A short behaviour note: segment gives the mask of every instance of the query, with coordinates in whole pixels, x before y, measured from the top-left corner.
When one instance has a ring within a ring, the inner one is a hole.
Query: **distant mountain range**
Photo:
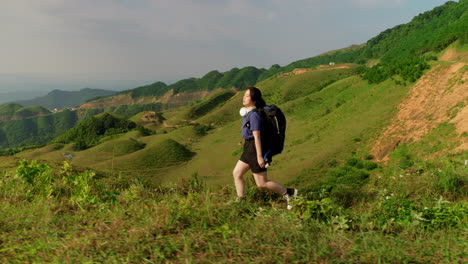
[[[44,96],[47,92],[43,91],[31,90],[26,91],[22,90],[9,90],[10,88],[9,89],[8,87],[8,91],[0,91],[0,105],[8,103],[17,101],[18,100],[26,100],[42,96]]]
[[[44,96],[29,100],[22,100],[14,102],[26,107],[31,106],[41,106],[48,109],[75,107],[87,102],[88,100],[93,99],[104,96],[108,96],[118,93],[114,91],[98,89],[85,88],[78,91],[72,91],[54,90]]]

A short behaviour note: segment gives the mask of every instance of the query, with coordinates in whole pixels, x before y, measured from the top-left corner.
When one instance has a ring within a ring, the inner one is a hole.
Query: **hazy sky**
[[[429,10],[446,2],[442,0],[191,0],[2,0],[0,12],[0,94],[12,90],[25,90],[80,89],[86,87],[112,89],[131,88],[156,81],[170,82],[190,77],[201,77],[211,70],[227,71],[234,67],[252,66],[269,68],[273,64],[285,65],[297,60],[314,56],[327,51],[365,42],[386,29],[409,21],[418,14]]]

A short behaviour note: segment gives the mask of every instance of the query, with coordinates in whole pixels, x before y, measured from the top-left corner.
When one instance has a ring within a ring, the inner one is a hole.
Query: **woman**
[[[288,209],[292,209],[289,203],[291,197],[297,197],[297,189],[287,188],[276,182],[268,180],[267,175],[267,171],[265,161],[262,154],[261,133],[261,115],[256,111],[251,111],[255,109],[262,109],[266,104],[259,89],[255,87],[249,87],[244,94],[243,99],[243,107],[240,112],[243,117],[242,128],[242,135],[245,141],[243,152],[233,171],[233,175],[238,199],[236,200],[241,201],[245,199],[245,186],[244,175],[249,169],[253,173],[256,184],[258,187],[274,191],[283,195],[288,203]]]

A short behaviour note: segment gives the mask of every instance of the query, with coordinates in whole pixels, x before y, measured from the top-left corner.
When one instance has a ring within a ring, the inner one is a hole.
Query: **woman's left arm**
[[[261,134],[260,136],[260,130],[253,130],[252,133],[254,137],[255,142],[255,146],[257,155],[257,160],[260,167],[263,168],[265,167],[265,161],[262,155]]]

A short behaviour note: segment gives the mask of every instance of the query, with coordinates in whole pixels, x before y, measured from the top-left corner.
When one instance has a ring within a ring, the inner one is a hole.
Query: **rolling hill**
[[[116,93],[117,92],[106,90],[86,88],[77,91],[70,91],[54,90],[44,96],[29,100],[19,101],[14,102],[24,106],[41,106],[51,110],[56,108],[60,109],[65,108],[70,108],[78,106],[86,102],[91,99],[95,99],[97,97],[108,96]]]
[[[357,65],[349,65],[345,68],[327,66],[297,74],[275,76],[256,84],[262,91],[267,102],[279,105],[288,117],[288,126],[285,152],[276,157],[270,170],[275,179],[283,181],[312,182],[332,164],[354,156],[362,157],[371,155],[379,160],[389,156],[399,145],[410,144],[423,140],[425,135],[445,126],[454,127],[444,131],[448,134],[440,135],[440,141],[452,143],[439,150],[440,154],[466,150],[466,128],[462,127],[466,118],[463,113],[466,107],[466,62],[432,62],[432,68],[416,83],[400,84],[390,79],[378,84],[369,83],[356,73]],[[137,175],[151,178],[158,182],[172,181],[196,172],[207,177],[208,182],[215,184],[225,184],[230,182],[230,172],[241,151],[241,138],[239,134],[239,111],[242,94],[225,91],[207,98],[194,105],[173,111],[162,112],[163,122],[149,122],[157,133],[149,136],[138,134],[131,136],[122,135],[106,142],[107,146],[115,145],[117,149],[128,145],[129,151],[118,150],[112,156],[99,144],[83,152],[71,149],[53,150],[59,154],[49,155],[39,148],[37,155],[33,149],[18,155],[60,161],[67,155],[73,156],[71,163],[113,173]],[[159,156],[149,163],[152,153],[160,153],[168,140],[173,143],[175,149],[184,147],[186,153],[192,152],[196,155],[182,154],[181,159],[171,159],[165,163],[163,158]],[[415,128],[413,115],[421,116],[420,126]],[[420,156],[436,154],[427,150],[416,150]],[[427,83],[438,83],[430,89],[423,90]],[[401,114],[406,116],[413,121],[402,121]],[[137,140],[143,147],[135,148],[136,141],[131,140]],[[401,135],[393,139],[394,134]],[[412,98],[419,95],[419,99]]]
[[[0,108],[0,122],[4,121],[15,120],[23,119],[37,116],[41,116],[50,114],[52,113],[48,110],[42,107],[38,106],[24,107],[18,104],[12,103],[8,103],[10,104],[1,105]]]
[[[2,122],[0,122],[0,147],[3,148],[22,147],[30,145],[34,145],[43,144],[60,135],[75,126],[78,120],[78,118],[75,111],[65,110],[59,113],[52,114]]]

